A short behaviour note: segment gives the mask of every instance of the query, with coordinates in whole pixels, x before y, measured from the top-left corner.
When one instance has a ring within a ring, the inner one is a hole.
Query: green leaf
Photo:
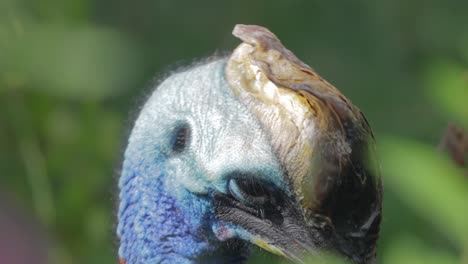
[[[468,182],[460,169],[456,168],[452,161],[442,153],[437,152],[436,147],[426,145],[406,139],[390,137],[384,137],[380,139],[379,150],[383,169],[385,188],[391,188],[406,203],[430,222],[461,248],[468,242],[468,212],[467,208],[468,196]]]
[[[426,72],[425,80],[427,89],[426,90],[428,96],[432,101],[436,107],[440,108],[446,114],[455,121],[468,127],[468,69],[454,63],[446,62],[439,62],[431,65]]]
[[[383,263],[401,263],[424,264],[451,264],[460,263],[456,256],[447,252],[433,248],[429,248],[420,241],[414,237],[407,236],[409,237],[402,236],[392,242],[390,246],[383,251],[384,259]]]

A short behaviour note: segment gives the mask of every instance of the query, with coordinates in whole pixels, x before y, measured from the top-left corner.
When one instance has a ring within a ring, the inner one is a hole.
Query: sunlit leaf
[[[468,69],[454,63],[442,62],[434,63],[427,71],[425,76],[426,82],[426,90],[429,97],[434,104],[434,106],[439,108],[453,120],[463,124],[468,128]]]
[[[343,258],[334,255],[328,254],[324,254],[326,255],[322,255],[319,257],[312,257],[306,258],[305,263],[312,264],[349,264],[351,263]]]
[[[461,248],[468,240],[468,212],[467,208],[468,196],[468,182],[460,170],[442,153],[438,153],[435,147],[421,144],[413,141],[391,137],[384,137],[379,140],[380,155],[386,187],[391,188],[399,195],[401,199],[435,226]]]
[[[384,260],[383,263],[400,263],[423,264],[452,264],[459,263],[459,261],[455,255],[445,252],[439,249],[429,248],[423,245],[423,243],[413,237],[402,237],[392,242],[390,247],[386,248],[386,250],[382,252],[384,256]]]

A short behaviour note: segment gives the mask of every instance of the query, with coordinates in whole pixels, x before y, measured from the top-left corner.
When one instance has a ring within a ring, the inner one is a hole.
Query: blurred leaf
[[[76,99],[99,99],[120,94],[124,89],[129,88],[135,78],[138,61],[137,50],[133,43],[128,40],[122,35],[109,29],[93,27],[85,27],[67,28],[55,25],[39,25],[27,27],[23,34],[16,38],[11,39],[3,49],[2,59],[0,67],[4,69],[4,74],[16,76],[16,78],[26,80],[27,87],[55,96]]]
[[[418,240],[413,237],[402,237],[392,242],[391,246],[383,252],[384,256],[384,263],[400,263],[423,264],[452,264],[459,263],[457,257],[446,252],[437,249],[425,247],[422,242]]]
[[[461,170],[457,169],[449,159],[436,151],[436,147],[429,146],[405,139],[390,137],[382,137],[379,146],[386,187],[391,188],[399,195],[401,199],[447,235],[452,241],[462,248],[464,243],[468,242],[468,212],[466,204],[468,200],[468,183]]]
[[[277,255],[275,255],[257,247],[253,247],[253,252],[251,256],[249,258],[247,263],[254,264],[266,263],[273,264],[278,264],[283,263],[285,262],[284,258]]]
[[[350,264],[350,262],[344,259],[334,255],[328,254],[324,254],[319,257],[310,257],[306,258],[305,263],[312,264]]]
[[[94,206],[88,210],[87,215],[86,222],[86,232],[88,233],[87,237],[91,240],[88,242],[98,245],[108,241],[105,240],[109,235],[109,231],[112,231],[109,225],[112,221],[109,215],[105,214],[105,208]]]
[[[467,127],[468,127],[468,68],[464,68],[454,63],[446,62],[439,62],[431,65],[429,69],[426,71],[425,78],[428,95],[436,107],[438,107],[443,111],[451,118]]]

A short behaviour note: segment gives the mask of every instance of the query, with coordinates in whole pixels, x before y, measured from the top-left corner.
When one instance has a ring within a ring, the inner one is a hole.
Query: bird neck
[[[169,263],[191,263],[194,258],[211,249],[207,238],[200,236],[205,232],[200,232],[201,226],[194,223],[194,216],[188,215],[184,212],[176,198],[167,191],[164,182],[167,175],[159,168],[145,165],[133,166],[126,161],[119,184],[120,190],[120,198],[118,232],[120,239],[119,256],[128,263],[158,263],[167,261]],[[147,173],[153,168],[152,174]]]
[[[239,254],[225,249],[224,245],[215,238],[212,231],[208,212],[209,208],[209,201],[189,193],[184,197],[175,197],[174,192],[169,192],[165,184],[165,180],[168,176],[157,166],[133,166],[126,161],[122,173],[119,184],[120,190],[120,202],[118,216],[119,223],[117,232],[120,239],[119,257],[123,263],[198,263],[202,258],[204,263],[216,263],[216,259],[222,259],[231,258],[233,263],[243,262],[245,254]]]

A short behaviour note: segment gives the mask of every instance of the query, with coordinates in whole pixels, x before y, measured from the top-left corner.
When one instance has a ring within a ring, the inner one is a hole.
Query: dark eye
[[[265,186],[269,183],[265,182],[262,182],[252,178],[231,178],[229,181],[228,187],[231,194],[233,196],[238,200],[248,205],[255,206],[261,206],[269,202],[273,204],[271,193],[268,186]]]
[[[189,125],[185,123],[177,126],[174,131],[172,143],[172,151],[175,153],[179,153],[183,151],[189,143],[191,135],[191,130]]]

